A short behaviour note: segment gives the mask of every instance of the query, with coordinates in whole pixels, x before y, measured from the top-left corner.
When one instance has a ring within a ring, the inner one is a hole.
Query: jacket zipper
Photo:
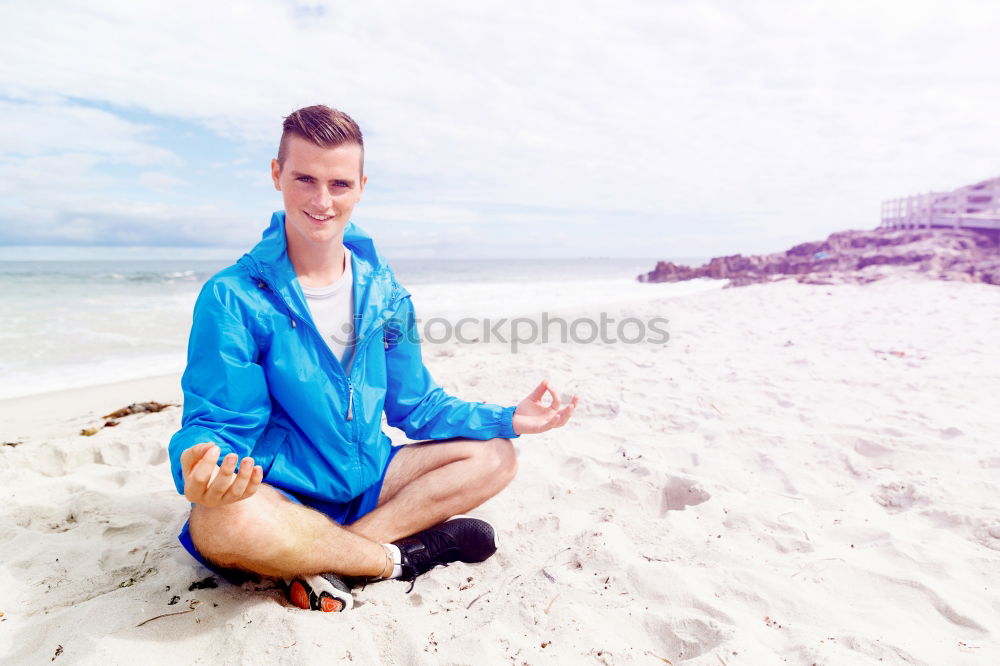
[[[349,402],[346,416],[345,417],[347,421],[353,421],[353,387],[350,379],[340,362],[334,355],[318,330],[306,320],[302,319],[307,328],[313,331],[319,340],[321,346],[332,362],[331,365],[339,369],[341,375],[348,388],[349,394]],[[292,328],[297,328],[296,316],[284,299],[261,275],[255,276],[259,281],[259,286],[267,288],[282,304],[290,321]],[[355,348],[355,355],[357,352],[357,348]]]
[[[332,361],[332,365],[336,366],[344,378],[348,387],[349,399],[345,421],[354,421],[353,397],[354,389],[350,377],[344,369],[316,328],[303,318],[303,323],[316,334],[321,344]],[[262,276],[258,275],[259,285],[267,288],[282,303],[290,320],[292,328],[296,328],[296,317],[284,299]],[[354,358],[352,362],[352,367],[359,357],[359,353],[362,348],[356,340],[354,351]],[[390,309],[397,299],[395,292],[386,309]],[[385,320],[383,319],[380,325],[375,327],[371,333],[373,333],[383,326]],[[383,336],[384,347],[388,350],[388,343]],[[353,439],[357,440],[357,434]]]
[[[375,332],[379,330],[380,326],[376,326],[376,328],[361,341],[355,343],[354,351],[354,355],[352,363],[352,369],[358,360],[362,356],[362,352],[368,343],[367,340],[371,338]],[[349,392],[349,399],[346,420],[350,421],[354,420],[353,399],[353,395],[354,391],[352,382],[349,375],[347,375],[347,381]]]

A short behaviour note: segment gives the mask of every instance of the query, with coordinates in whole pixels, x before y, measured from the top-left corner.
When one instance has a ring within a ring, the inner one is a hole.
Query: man
[[[445,394],[423,365],[412,302],[367,235],[349,220],[365,188],[363,133],[348,115],[323,105],[297,110],[285,119],[277,157],[271,164],[274,187],[282,193],[285,211],[274,214],[261,242],[235,264],[212,277],[203,288],[195,307],[183,388],[185,397],[182,427],[169,442],[175,486],[193,505],[179,539],[196,559],[232,581],[252,573],[284,579],[293,604],[328,612],[351,607],[352,599],[344,578],[364,581],[395,578],[411,581],[439,563],[483,561],[495,552],[495,534],[487,522],[471,518],[448,519],[478,506],[510,483],[517,469],[511,438],[565,425],[578,401],[562,405],[556,391],[544,381],[516,407],[467,402]],[[380,426],[383,412],[390,426],[401,428],[411,439],[437,440],[393,448]]]

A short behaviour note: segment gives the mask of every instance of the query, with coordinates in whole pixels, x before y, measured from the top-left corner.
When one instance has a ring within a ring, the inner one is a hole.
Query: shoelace
[[[442,556],[446,555],[449,551],[456,551],[460,550],[450,535],[439,531],[431,531],[420,534],[418,538],[424,545],[423,549],[404,557],[402,580],[410,583],[407,594],[414,589],[417,576],[429,570],[435,565],[448,566],[449,562],[441,561]]]

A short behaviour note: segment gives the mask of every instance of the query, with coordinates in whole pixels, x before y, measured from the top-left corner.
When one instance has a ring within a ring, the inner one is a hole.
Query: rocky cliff
[[[792,279],[812,284],[865,283],[903,272],[919,273],[938,279],[978,282],[1000,285],[1000,254],[996,237],[966,229],[921,229],[895,230],[878,229],[866,231],[851,230],[835,233],[825,240],[799,244],[785,251],[766,255],[743,256],[739,254],[714,258],[700,267],[677,265],[671,262],[658,262],[654,270],[637,277],[642,282],[672,282],[704,277],[730,280],[729,286],[738,286],[781,279]]]

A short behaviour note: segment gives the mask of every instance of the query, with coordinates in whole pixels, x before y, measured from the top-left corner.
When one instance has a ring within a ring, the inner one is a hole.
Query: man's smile
[[[320,222],[324,222],[329,220],[334,217],[331,215],[316,215],[312,214],[307,211],[303,211],[307,216],[316,221]]]

